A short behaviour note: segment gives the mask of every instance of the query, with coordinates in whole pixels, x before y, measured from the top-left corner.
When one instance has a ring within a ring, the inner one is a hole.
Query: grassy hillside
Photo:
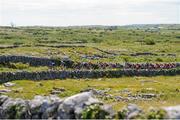
[[[132,62],[171,62],[180,61],[180,31],[175,29],[161,29],[156,28],[152,29],[148,28],[144,29],[131,29],[120,27],[69,27],[65,28],[37,27],[23,27],[13,28],[1,27],[0,30],[0,55],[8,54],[19,55],[44,56],[51,57],[55,57],[59,58],[63,56],[68,56],[76,61],[90,61],[95,62],[100,61],[119,62],[123,62],[127,61]],[[98,60],[86,59],[81,57],[85,55],[91,56],[96,55],[106,56]],[[139,53],[152,53],[157,55],[150,55],[132,56],[132,54]],[[12,49],[6,47],[14,45],[19,47]],[[95,47],[107,52],[103,52],[96,49],[93,47]],[[56,46],[61,46],[61,48],[57,48]],[[65,47],[70,45],[73,47]],[[1,49],[2,48],[6,48],[7,49]],[[105,53],[109,52],[110,54]],[[56,47],[49,47],[54,46]]]
[[[0,56],[6,55],[21,56],[34,56],[34,58],[43,57],[51,58],[60,60],[66,58],[70,59],[76,63],[80,63],[85,62],[98,64],[103,62],[112,63],[119,63],[123,64],[126,62],[134,62],[141,63],[145,62],[152,63],[162,63],[180,62],[180,25],[132,25],[130,26],[85,26],[63,27],[17,27],[13,28],[9,27],[0,27]],[[67,97],[83,91],[93,90],[97,92],[97,97],[106,102],[112,104],[116,110],[128,103],[135,103],[145,108],[149,108],[149,106],[163,106],[176,105],[180,104],[180,83],[179,85],[180,76],[138,77],[105,78],[107,77],[93,79],[78,79],[52,80],[31,81],[25,80],[20,80],[12,81],[16,85],[12,87],[5,87],[2,83],[0,86],[0,91],[7,90],[9,92],[1,92],[0,94],[5,94],[12,97],[18,97],[28,99],[32,98],[36,95],[44,95],[55,94],[61,97]],[[46,65],[42,66],[32,66],[28,63],[17,62],[19,63],[11,62],[6,62],[0,63],[0,73],[5,72],[19,72],[26,71],[31,72],[57,70],[82,70],[84,69],[67,68],[63,66],[51,66]],[[125,69],[123,68],[115,68],[118,69]]]
[[[52,92],[59,88],[63,90],[57,94],[61,97],[65,97],[73,95],[78,93],[84,90],[93,89],[100,90],[101,92],[106,91],[106,92],[101,95],[99,95],[99,98],[107,103],[109,103],[113,105],[115,109],[118,109],[123,106],[129,103],[135,103],[141,106],[141,107],[148,108],[151,106],[157,107],[164,106],[175,105],[180,104],[179,100],[180,96],[179,92],[180,90],[180,83],[179,85],[180,76],[171,77],[167,77],[162,76],[158,77],[133,77],[113,78],[91,79],[83,79],[73,80],[75,79],[58,80],[36,81],[38,82],[32,81],[23,80],[19,81],[15,81],[12,83],[16,83],[16,86],[10,88],[11,92],[7,94],[8,96],[21,98],[30,99],[34,97],[36,95],[47,95],[52,94]],[[149,95],[147,94],[158,95],[151,98],[147,98],[142,96],[143,95]],[[1,89],[5,89],[5,88],[2,84],[0,87]],[[116,96],[119,96],[123,99],[117,99],[118,97]]]

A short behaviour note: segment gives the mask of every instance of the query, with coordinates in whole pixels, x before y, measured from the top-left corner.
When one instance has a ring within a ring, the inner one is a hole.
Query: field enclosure
[[[31,98],[36,95],[43,95],[56,94],[62,97],[66,97],[83,91],[94,90],[98,93],[98,97],[106,102],[118,107],[131,102],[134,102],[144,107],[165,105],[166,106],[179,104],[180,96],[180,75],[180,27],[177,25],[160,25],[163,27],[153,26],[135,27],[128,26],[124,27],[111,26],[95,26],[73,27],[19,27],[15,28],[7,27],[0,27],[0,82],[2,83],[0,89],[4,90],[8,89],[10,92],[1,92],[1,94],[7,94],[13,97]],[[17,85],[9,88],[4,87],[3,83],[7,82],[11,81]],[[57,88],[63,88],[60,90]]]
[[[5,28],[1,27],[0,32],[0,55],[16,55],[37,56],[59,58],[66,56],[70,57],[73,61],[84,62],[88,61],[95,62],[175,62],[180,61],[179,54],[180,49],[179,46],[179,34],[178,28],[152,29],[140,29],[116,28],[93,27],[88,28],[84,27],[62,28],[40,28],[42,27]]]

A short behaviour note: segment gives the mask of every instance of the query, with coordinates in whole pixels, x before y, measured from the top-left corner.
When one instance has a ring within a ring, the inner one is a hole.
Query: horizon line
[[[93,24],[89,24],[85,25],[87,24],[83,25],[18,25],[14,24],[15,26],[13,27],[74,27],[89,26],[110,26],[108,27],[113,26],[124,26],[139,25],[180,25],[180,23],[144,23],[140,24],[136,23],[138,24],[134,23],[136,24],[131,24],[117,25],[110,25],[106,24],[108,25]],[[0,25],[0,27],[11,27],[11,23],[10,25]]]

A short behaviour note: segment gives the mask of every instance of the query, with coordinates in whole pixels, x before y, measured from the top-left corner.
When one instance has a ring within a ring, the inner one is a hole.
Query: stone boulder
[[[99,100],[95,99],[93,93],[91,92],[83,92],[85,93],[81,93],[70,97],[64,100],[60,105],[58,109],[58,118],[63,119],[71,119],[78,118],[76,119],[80,118],[81,114],[82,111],[88,106],[94,104],[101,104],[101,102]]]
[[[31,114],[31,118],[34,119],[38,119],[42,118],[45,119],[52,118],[56,118],[57,115],[56,114],[57,109],[59,105],[62,101],[61,99],[56,96],[52,95],[53,96],[35,96],[33,100],[29,101],[29,106]]]
[[[180,119],[180,105],[176,106],[168,107],[163,108],[167,113],[167,119]]]
[[[15,86],[15,83],[9,82],[2,84],[6,87],[10,87]]]
[[[128,104],[128,106],[124,108],[120,111],[118,113],[118,118],[121,119],[134,119],[141,118],[141,117],[143,113],[143,111],[135,104]]]
[[[17,98],[17,99],[8,98],[4,96],[0,98],[1,100],[1,104],[2,102],[1,107],[0,118],[5,119],[10,119],[17,118],[15,119],[19,118],[21,119],[30,118],[30,115],[28,107],[27,101],[25,101],[21,99]]]

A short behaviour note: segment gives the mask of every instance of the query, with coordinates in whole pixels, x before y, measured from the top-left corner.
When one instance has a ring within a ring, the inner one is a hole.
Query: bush
[[[102,109],[101,109],[100,105],[94,104],[96,105],[92,105],[86,108],[82,113],[82,119],[105,119],[109,118],[109,113]]]
[[[24,43],[20,42],[15,42],[12,44],[16,46],[17,45],[22,45]]]
[[[148,45],[155,45],[156,44],[154,40],[145,40],[145,44]]]
[[[118,114],[117,118],[118,116],[118,119],[125,119],[127,116],[127,110],[121,110],[123,111],[118,111],[117,116]]]
[[[17,63],[10,63],[10,66],[8,67],[15,69],[25,69],[29,67],[29,64]]]
[[[163,62],[163,59],[161,58],[156,58],[156,61],[159,62]]]
[[[177,39],[180,39],[180,36],[176,36]]]
[[[92,41],[95,43],[101,43],[103,41],[100,39],[96,38],[92,38]]]
[[[80,41],[83,43],[88,43],[88,40],[86,39],[81,39]]]
[[[164,119],[166,114],[167,113],[163,110],[157,110],[151,109],[153,110],[149,110],[151,111],[147,113],[147,119]]]
[[[130,57],[128,56],[122,56],[123,61],[125,62],[129,62],[130,61]]]
[[[137,113],[132,116],[127,114],[129,114],[129,110],[126,109],[122,109],[124,110],[118,111],[117,116],[118,119],[128,119],[126,118],[131,119],[145,119],[146,118],[143,112],[136,112],[138,111],[134,112],[135,113]],[[132,114],[133,114],[133,113],[132,113]]]

